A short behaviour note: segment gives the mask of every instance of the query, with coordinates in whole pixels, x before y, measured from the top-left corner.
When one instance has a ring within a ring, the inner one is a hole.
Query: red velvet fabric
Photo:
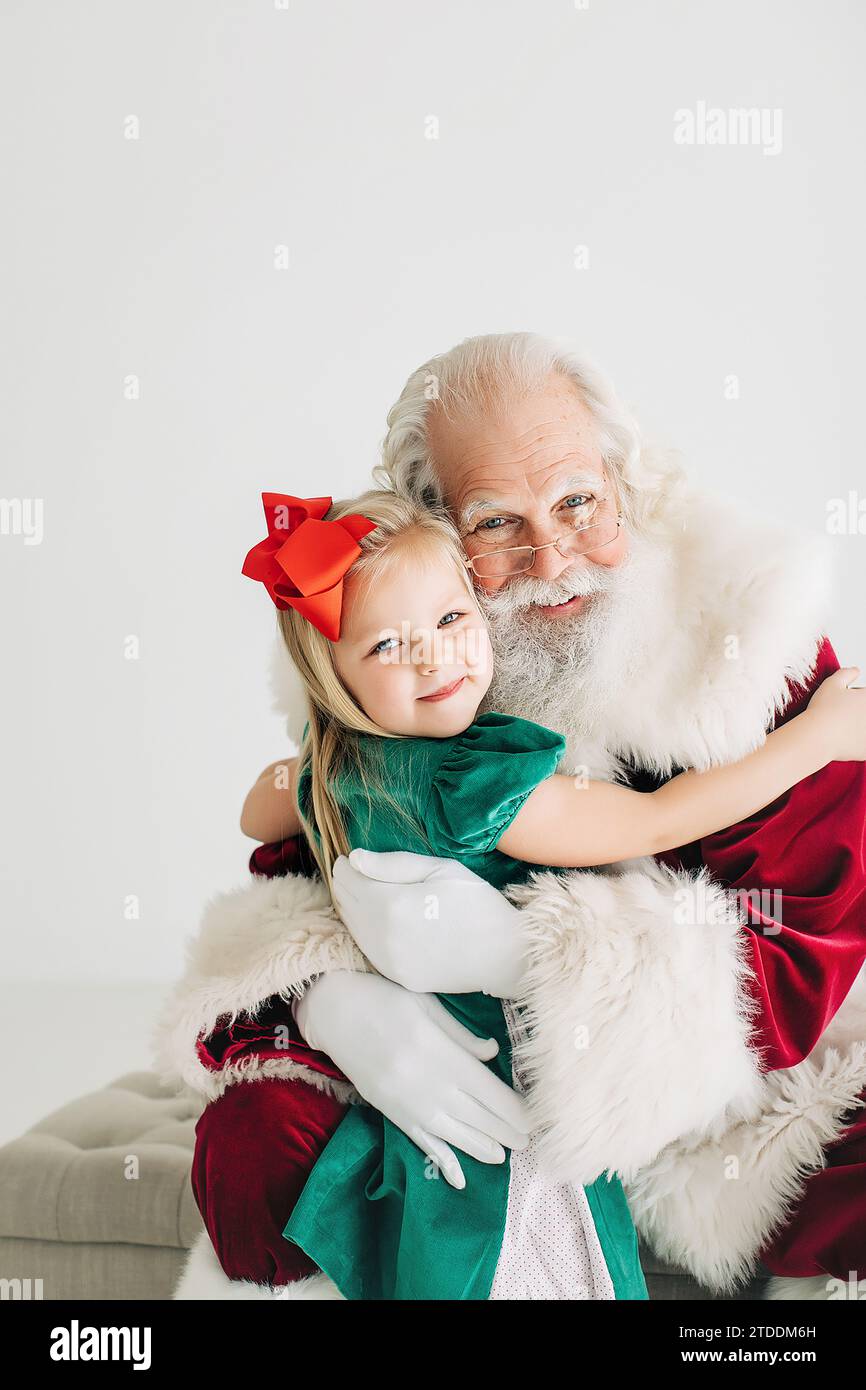
[[[316,1272],[316,1267],[300,1248],[284,1238],[282,1232],[313,1165],[345,1113],[346,1106],[300,1080],[270,1079],[231,1085],[219,1099],[206,1106],[196,1126],[196,1139],[191,1178],[194,1195],[220,1264],[230,1279],[282,1285]]]
[[[316,1272],[315,1264],[303,1252],[281,1235],[313,1165],[345,1113],[345,1105],[301,1080],[288,1077],[231,1084],[221,1097],[207,1105],[198,1122],[191,1178],[194,1195],[221,1266],[230,1279],[282,1285]],[[215,1072],[246,1057],[297,1061],[315,1072],[343,1081],[347,1079],[327,1056],[308,1047],[296,1026],[289,1003],[276,995],[264,1003],[254,1018],[246,1015],[230,1023],[227,1015],[210,1036],[198,1038],[197,1051],[202,1065]],[[304,840],[296,839],[257,847],[250,859],[250,872],[266,877],[315,872],[315,862]]]
[[[346,1077],[325,1054],[311,1049],[302,1037],[292,1016],[290,1003],[276,996],[266,1002],[255,1017],[243,1015],[230,1024],[228,1018],[207,1038],[198,1038],[197,1053],[203,1066],[212,1071],[220,1071],[227,1062],[235,1062],[246,1057],[296,1061],[315,1071],[335,1079],[346,1081]]]
[[[864,1091],[861,1108],[851,1114],[849,1126],[839,1141],[826,1149],[827,1167],[807,1179],[804,1193],[790,1219],[767,1245],[761,1256],[763,1263],[775,1274],[801,1277],[829,1275],[846,1280],[853,1274],[858,1281],[866,1279],[866,1095]]]
[[[663,858],[668,862],[694,868],[705,863],[716,881],[733,889],[768,890],[768,911],[761,911],[754,898],[747,929],[757,1011],[754,1037],[768,1071],[792,1066],[807,1056],[844,1000],[866,956],[866,764],[837,761],[808,778],[752,818]],[[797,1276],[827,1273],[846,1279],[852,1270],[866,1279],[866,1108],[851,1115],[849,1129],[828,1152],[828,1168],[808,1179],[805,1193],[784,1229],[766,1246],[761,1259],[774,1273]],[[829,640],[823,641],[812,678],[794,690],[779,725],[803,710],[816,686],[840,665]],[[781,889],[781,931],[774,930],[772,892]]]
[[[257,846],[249,858],[249,869],[252,874],[268,878],[297,873],[313,876],[318,872],[315,860],[304,837],[299,836],[278,843]]]
[[[794,787],[756,816],[663,858],[692,867],[705,863],[716,881],[733,889],[767,890],[772,912],[772,890],[782,890],[782,931],[776,931],[768,913],[752,912],[749,927],[750,962],[754,973],[754,994],[759,1005],[755,1036],[767,1071],[792,1066],[807,1056],[842,1003],[866,956],[866,763],[834,762]],[[840,665],[829,641],[823,641],[814,675],[805,686],[797,686],[778,725],[803,710],[813,690]]]

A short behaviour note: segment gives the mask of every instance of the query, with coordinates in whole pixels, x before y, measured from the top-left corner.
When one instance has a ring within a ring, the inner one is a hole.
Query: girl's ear
[[[299,674],[290,657],[279,632],[274,642],[269,665],[269,683],[272,699],[271,704],[274,711],[284,717],[286,730],[289,738],[296,746],[300,746],[304,726],[308,718],[308,712],[305,689]]]

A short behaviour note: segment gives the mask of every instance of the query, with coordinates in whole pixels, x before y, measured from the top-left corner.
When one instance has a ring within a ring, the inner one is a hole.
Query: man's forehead
[[[447,502],[455,512],[486,498],[547,497],[550,491],[569,486],[568,478],[595,485],[603,480],[603,463],[591,416],[583,403],[573,397],[562,411],[551,407],[551,400],[526,401],[499,416],[484,413],[475,419],[456,422],[439,417],[431,421],[430,440],[434,460]]]
[[[442,401],[433,405],[427,421],[431,445],[436,453],[449,452],[452,446],[470,447],[482,437],[490,444],[531,438],[536,433],[558,429],[573,435],[593,432],[594,422],[592,413],[573,382],[565,376],[555,374],[532,390],[510,390],[505,383],[479,391],[473,406],[464,404],[455,414]]]
[[[471,468],[485,462],[503,465],[556,452],[579,451],[588,452],[596,447],[594,423],[587,412],[580,413],[573,411],[563,418],[546,412],[534,418],[512,418],[511,414],[503,417],[484,414],[472,419],[458,422],[444,419],[437,411],[431,418],[428,435],[436,462],[450,470]]]

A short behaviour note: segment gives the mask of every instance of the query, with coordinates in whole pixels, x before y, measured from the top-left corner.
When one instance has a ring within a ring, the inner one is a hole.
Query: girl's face
[[[344,582],[341,635],[333,650],[338,674],[369,717],[390,733],[445,738],[464,731],[472,722],[492,679],[492,653],[486,625],[469,588],[449,556],[433,541],[409,542],[377,576],[349,573]]]

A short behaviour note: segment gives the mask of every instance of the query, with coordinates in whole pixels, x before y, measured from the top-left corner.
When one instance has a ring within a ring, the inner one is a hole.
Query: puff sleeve
[[[454,742],[433,777],[425,815],[425,828],[434,853],[451,859],[492,850],[533,790],[555,770],[565,750],[565,738],[543,726],[519,718],[494,713],[482,715]]]

